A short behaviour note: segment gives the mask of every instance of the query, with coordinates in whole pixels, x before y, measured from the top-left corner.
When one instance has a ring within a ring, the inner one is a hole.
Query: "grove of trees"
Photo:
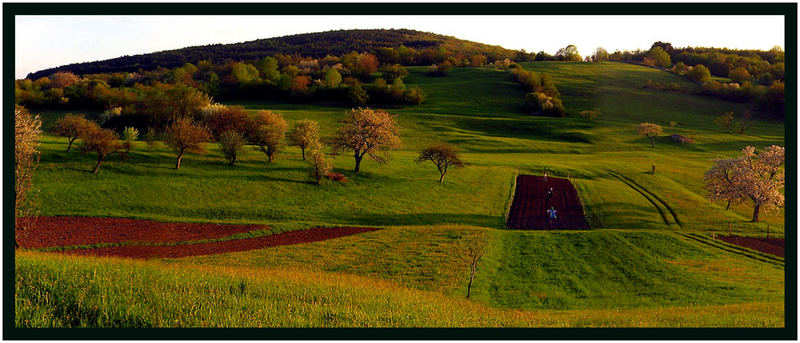
[[[670,70],[676,74],[684,76],[700,85],[702,94],[732,101],[750,103],[752,109],[774,117],[783,118],[785,103],[784,95],[785,67],[783,50],[777,46],[767,51],[759,50],[743,50],[697,47],[675,48],[668,42],[655,42],[649,51],[617,51],[609,56],[609,60],[633,62],[667,68],[674,64]],[[712,77],[730,78],[730,82],[716,80]]]
[[[529,92],[526,95],[523,106],[526,111],[543,114],[543,115],[560,117],[566,115],[566,111],[559,97],[560,94],[549,74],[532,72],[519,67],[511,69],[511,73],[519,83],[526,87]]]

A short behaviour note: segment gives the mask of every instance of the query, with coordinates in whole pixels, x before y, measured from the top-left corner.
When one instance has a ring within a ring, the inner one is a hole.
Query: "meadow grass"
[[[289,268],[269,268],[168,265],[158,261],[138,261],[121,259],[74,257],[43,253],[20,252],[16,258],[15,293],[15,326],[20,327],[609,327],[783,327],[783,306],[781,302],[762,301],[738,304],[691,307],[671,307],[648,310],[597,310],[533,311],[497,309],[464,299],[454,299],[438,293],[405,288],[389,282],[338,273],[310,272]]]
[[[482,262],[473,289],[473,298],[488,305],[504,308],[561,310],[569,309],[636,308],[713,305],[759,301],[780,301],[783,297],[783,264],[750,259],[745,252],[726,252],[679,235],[654,231],[623,231],[619,230],[554,232],[492,230],[454,226],[388,228],[362,234],[306,244],[240,252],[167,260],[172,264],[278,268],[289,267],[312,271],[341,272],[391,281],[407,287],[423,290],[435,290],[457,298],[466,295],[468,270],[457,258],[456,242],[466,235],[487,235],[490,240],[490,251]],[[710,274],[698,269],[686,269],[683,265],[696,266],[711,264],[749,274],[752,282],[741,283],[730,277],[719,277],[725,270],[713,269],[719,274]]]

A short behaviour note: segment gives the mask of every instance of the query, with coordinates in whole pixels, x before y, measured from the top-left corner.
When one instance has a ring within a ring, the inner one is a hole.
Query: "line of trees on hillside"
[[[675,48],[668,42],[655,42],[649,50],[619,51],[609,54],[603,48],[598,48],[594,56],[595,61],[609,60],[639,63],[664,69],[685,77],[700,85],[702,94],[738,102],[750,102],[753,110],[776,117],[782,118],[784,113],[785,99],[784,100],[785,76],[784,52],[779,46],[766,51],[758,50],[742,50],[695,47]],[[723,82],[713,79],[713,76],[730,79],[730,82]]]
[[[298,121],[291,130],[281,114],[262,109],[251,116],[242,106],[227,106],[216,104],[203,108],[194,116],[185,116],[172,119],[160,133],[149,127],[145,139],[151,148],[159,138],[175,152],[175,170],[180,169],[184,157],[187,153],[206,154],[206,143],[216,142],[227,164],[234,167],[248,145],[265,155],[268,164],[273,163],[287,144],[301,148],[301,159],[311,161],[310,174],[318,184],[325,178],[342,181],[344,176],[333,172],[333,164],[323,151],[326,147],[330,148],[330,155],[353,153],[356,174],[361,170],[361,164],[365,157],[382,164],[391,160],[391,151],[400,147],[399,127],[394,116],[385,111],[362,108],[353,109],[347,112],[333,136],[323,139],[319,134],[319,123],[306,119]],[[113,130],[101,128],[97,123],[79,114],[68,114],[56,121],[53,132],[59,136],[67,138],[69,152],[74,142],[80,138],[80,150],[85,153],[95,153],[97,160],[92,173],[97,173],[107,157],[116,153],[126,159],[135,146],[133,142],[138,136],[138,131],[132,128],[126,128],[122,140]],[[447,144],[438,144],[421,151],[417,162],[432,162],[440,172],[441,183],[450,167],[460,168],[464,166],[457,148]]]

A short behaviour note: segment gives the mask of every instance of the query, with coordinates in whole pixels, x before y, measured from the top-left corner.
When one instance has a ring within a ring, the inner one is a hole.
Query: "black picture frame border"
[[[129,340],[152,339],[177,340],[247,339],[270,340],[357,340],[370,339],[405,340],[409,339],[452,340],[603,340],[608,339],[629,340],[633,339],[754,340],[797,340],[797,212],[797,159],[797,3],[792,3],[3,3],[4,113],[11,113],[14,102],[14,69],[15,15],[380,15],[683,15],[783,15],[785,27],[786,104],[785,111],[786,177],[785,274],[785,328],[477,328],[434,328],[382,329],[348,328],[331,329],[319,328],[278,328],[258,329],[242,328],[220,329],[209,328],[105,329],[26,329],[14,327],[14,254],[13,171],[13,116],[4,115],[4,198],[3,263],[4,305],[3,339],[20,340],[93,340],[106,339]]]

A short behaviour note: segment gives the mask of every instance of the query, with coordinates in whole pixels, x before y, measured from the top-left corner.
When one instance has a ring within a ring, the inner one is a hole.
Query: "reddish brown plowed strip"
[[[546,183],[543,177],[530,175],[518,175],[515,194],[509,214],[507,226],[514,229],[588,229],[580,201],[575,189],[568,179],[548,177]],[[556,211],[557,219],[549,220],[547,210],[552,206]],[[551,187],[553,190],[552,195],[548,196],[548,191]]]
[[[125,257],[132,258],[171,258],[215,254],[252,250],[275,246],[305,243],[326,240],[366,232],[379,230],[375,228],[315,228],[306,230],[290,232],[255,238],[207,243],[166,246],[120,246],[91,249],[80,249],[64,251],[66,253],[84,255]]]
[[[759,238],[753,237],[731,236],[718,236],[719,239],[726,242],[769,254],[781,257],[784,257],[785,252],[784,239],[782,238]]]
[[[255,230],[270,229],[266,225],[229,225],[202,223],[173,223],[121,218],[81,217],[36,217],[18,219],[16,237],[21,247],[28,248],[40,248],[60,246],[69,246],[98,243],[142,242],[153,243],[160,243],[214,239]],[[24,230],[19,229],[24,226]]]

